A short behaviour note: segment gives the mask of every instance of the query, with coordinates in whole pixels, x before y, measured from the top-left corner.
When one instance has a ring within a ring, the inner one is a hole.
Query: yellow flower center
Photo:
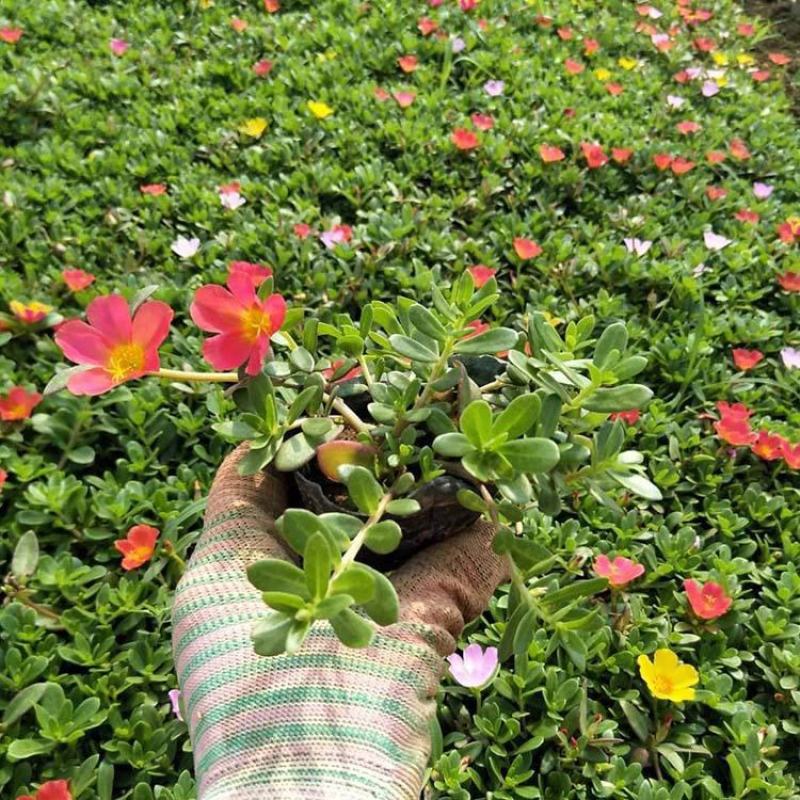
[[[674,686],[672,680],[663,674],[656,674],[652,680],[654,693],[667,696],[671,694],[674,690]]]
[[[248,342],[254,342],[263,335],[271,336],[272,330],[272,324],[268,313],[261,309],[255,306],[243,312],[241,320],[243,335]]]
[[[120,383],[139,373],[143,372],[144,368],[145,354],[142,346],[134,343],[117,345],[112,350],[106,367],[115,383]]]

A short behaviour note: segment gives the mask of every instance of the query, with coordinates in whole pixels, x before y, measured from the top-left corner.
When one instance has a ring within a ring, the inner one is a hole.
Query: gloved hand
[[[435,695],[445,667],[443,657],[452,652],[464,624],[482,612],[505,573],[504,562],[491,551],[492,526],[482,521],[455,537],[418,553],[390,576],[400,597],[400,622],[380,629],[368,649],[349,649],[340,643],[327,622],[316,622],[298,654],[264,658],[255,654],[250,636],[252,623],[266,612],[260,593],[246,580],[246,566],[265,557],[297,559],[274,530],[274,521],[286,507],[286,483],[275,475],[239,476],[236,465],[247,449],[240,447],[222,464],[210,492],[205,527],[177,589],[173,611],[173,646],[183,708],[192,741],[200,800],[418,800],[430,751],[430,722],[436,711]]]

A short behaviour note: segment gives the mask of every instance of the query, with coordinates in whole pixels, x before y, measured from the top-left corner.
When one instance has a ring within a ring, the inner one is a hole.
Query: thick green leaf
[[[360,604],[368,602],[375,594],[375,579],[370,569],[363,565],[355,563],[347,567],[331,584],[330,593],[333,595],[346,594],[352,597],[355,602]]]
[[[324,599],[316,605],[315,616],[318,619],[328,619],[339,614],[342,610],[351,606],[355,603],[355,599],[351,596],[347,594],[337,594]]]
[[[30,759],[35,756],[41,755],[49,752],[56,747],[56,743],[52,741],[48,741],[40,739],[19,739],[11,742],[8,747],[7,753],[7,757],[11,762]]]
[[[308,442],[304,434],[298,433],[285,440],[279,448],[275,456],[274,463],[276,469],[280,471],[287,472],[295,471],[310,461],[314,457],[316,450],[314,446]]]
[[[637,384],[627,384],[627,385],[611,388],[600,388],[583,401],[582,408],[588,411],[608,413],[638,409],[645,405],[654,394],[648,387]]]
[[[593,359],[593,363],[597,366],[601,368],[606,364],[612,351],[616,350],[620,354],[624,353],[627,346],[628,336],[626,326],[623,322],[618,322],[608,326],[603,332],[597,342]]]
[[[327,538],[320,532],[316,532],[308,539],[304,552],[304,571],[307,588],[312,598],[320,600],[327,594],[329,581],[333,565],[333,561]]]
[[[486,400],[477,400],[470,403],[463,412],[460,419],[460,426],[462,431],[472,445],[480,449],[482,445],[490,439],[492,431],[492,413],[491,408]]]
[[[271,609],[254,623],[251,636],[256,654],[263,656],[272,656],[282,654],[286,649],[287,639],[294,622],[293,616]]]
[[[410,337],[403,335],[395,334],[390,336],[390,341],[391,345],[399,354],[408,358],[415,362],[430,363],[436,362],[439,358],[438,354],[424,346]]]
[[[552,607],[560,608],[573,601],[580,598],[591,596],[605,590],[608,585],[605,578],[595,578],[575,582],[543,596],[542,600]]]
[[[614,471],[610,471],[609,475],[615,480],[631,492],[645,499],[656,501],[663,500],[662,494],[658,487],[647,478],[637,473],[621,473]]]
[[[380,485],[370,471],[362,466],[345,466],[339,473],[344,475],[350,497],[358,509],[365,514],[372,514],[378,507],[384,493]]]
[[[351,609],[347,608],[343,610],[337,615],[331,618],[330,622],[336,634],[342,643],[349,647],[356,648],[364,648],[370,644],[374,635],[374,628],[370,623]]]
[[[447,331],[431,312],[419,304],[415,304],[410,307],[408,312],[410,321],[421,333],[440,342],[444,342],[447,337]]]
[[[365,540],[366,546],[374,552],[381,554],[386,554],[395,550],[399,544],[402,538],[402,532],[398,524],[391,520],[382,520],[368,528]]]
[[[512,348],[517,344],[518,336],[516,331],[506,328],[494,328],[476,336],[460,340],[455,348],[455,352],[467,354],[495,354]]]
[[[560,452],[556,444],[552,440],[543,438],[526,438],[508,442],[501,446],[500,452],[512,465],[516,470],[528,474],[544,473],[550,470],[559,462]]]
[[[362,604],[364,610],[374,622],[382,626],[394,624],[398,620],[399,612],[399,600],[394,586],[384,574],[368,567],[375,581],[373,598]]]
[[[650,727],[648,717],[629,701],[622,699],[619,703],[632,729],[641,742],[646,742],[650,734]]]
[[[17,578],[26,578],[33,574],[36,568],[39,556],[39,548],[37,536],[33,531],[28,531],[20,537],[14,550],[11,566],[11,572]]]
[[[294,620],[291,625],[287,634],[286,639],[285,649],[288,654],[294,654],[300,649],[310,629],[312,620]]]
[[[530,431],[538,420],[541,409],[541,400],[536,394],[525,394],[514,398],[509,404],[498,416],[494,421],[492,428],[492,437],[497,436],[503,433],[508,435],[509,440],[519,437]]]
[[[262,598],[267,605],[276,610],[289,614],[293,614],[306,605],[306,600],[296,594],[284,592],[262,592]]]
[[[262,592],[273,591],[300,595],[306,599],[311,599],[305,583],[305,577],[303,571],[295,565],[280,559],[266,559],[251,564],[247,569],[247,575],[249,582]]]
[[[452,433],[445,433],[435,438],[432,445],[434,450],[445,458],[461,458],[474,447],[463,433]]]
[[[37,683],[28,686],[18,692],[8,703],[4,711],[2,719],[2,725],[7,727],[13,724],[38,702],[47,686],[47,683]]]
[[[421,507],[418,501],[408,498],[400,498],[389,502],[386,507],[387,513],[397,516],[407,516],[412,515],[420,511]]]

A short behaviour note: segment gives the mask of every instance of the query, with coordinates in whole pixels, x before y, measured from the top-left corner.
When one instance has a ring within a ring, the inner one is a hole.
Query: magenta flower
[[[109,43],[109,46],[113,54],[118,57],[122,56],[128,50],[130,46],[128,42],[122,39],[116,38],[112,38]]]
[[[179,703],[181,693],[180,689],[173,689],[168,692],[168,696],[170,701],[173,713],[179,721],[183,721],[183,719]]]
[[[462,686],[470,688],[478,688],[487,685],[494,677],[498,668],[498,652],[496,647],[488,647],[484,652],[479,644],[471,644],[464,649],[463,656],[454,653],[448,657],[452,677]]]
[[[593,566],[594,571],[598,576],[606,578],[611,586],[615,588],[621,588],[642,575],[645,571],[644,566],[624,557],[618,556],[612,561],[605,555],[599,555],[596,559]]]

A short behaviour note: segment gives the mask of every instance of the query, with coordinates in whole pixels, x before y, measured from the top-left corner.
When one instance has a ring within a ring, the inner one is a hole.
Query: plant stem
[[[340,565],[335,569],[331,577],[331,583],[335,580],[355,559],[366,538],[368,529],[382,518],[388,504],[393,499],[391,493],[387,493],[381,499],[377,507],[353,539],[347,551],[343,554]]]
[[[347,424],[359,433],[369,433],[373,430],[374,426],[369,423],[364,422],[341,398],[335,398],[331,401],[331,396],[323,392],[323,398],[326,402],[330,402],[333,408],[337,411]]]
[[[358,362],[361,368],[367,387],[371,390],[374,384],[374,381],[370,371],[365,357],[362,355],[358,357]]]
[[[156,372],[151,374],[171,381],[196,382],[235,383],[240,380],[236,372],[198,372],[178,370],[173,370],[161,368]]]
[[[18,592],[13,595],[13,599],[30,608],[42,616],[52,620],[60,624],[60,615],[53,610],[45,606],[43,606],[29,599],[24,592]]]

